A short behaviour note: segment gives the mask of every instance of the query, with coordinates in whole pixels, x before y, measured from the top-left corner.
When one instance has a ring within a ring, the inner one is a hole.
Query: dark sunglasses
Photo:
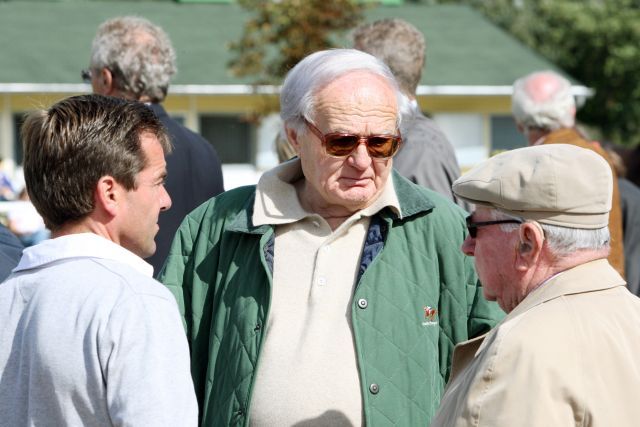
[[[493,221],[477,222],[473,222],[472,217],[468,216],[466,219],[466,225],[468,229],[469,234],[472,238],[476,238],[477,234],[477,228],[491,225],[511,223],[516,224],[522,224],[522,221],[514,219],[497,220]]]
[[[347,133],[332,133],[324,134],[313,124],[306,120],[304,121],[309,128],[321,141],[327,154],[334,157],[344,157],[350,155],[357,147],[361,142],[365,143],[369,154],[372,158],[381,159],[391,158],[397,151],[402,141],[401,135],[376,135],[364,136]]]
[[[81,75],[82,81],[88,84],[92,83],[91,82],[92,74],[90,69],[84,69],[82,70],[81,71]]]

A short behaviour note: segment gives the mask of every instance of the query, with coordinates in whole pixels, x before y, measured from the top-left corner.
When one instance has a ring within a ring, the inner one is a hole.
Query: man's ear
[[[542,229],[534,223],[528,222],[524,222],[520,227],[518,232],[519,242],[516,252],[516,270],[525,271],[532,267],[537,261],[541,253],[544,240],[544,235]]]
[[[109,96],[113,96],[115,89],[113,80],[113,76],[110,70],[106,68],[101,68],[95,80],[95,91],[99,94]]]
[[[294,129],[290,127],[285,125],[285,132],[288,140],[291,145],[294,149],[297,155],[299,155],[300,151],[301,141],[299,140],[299,136],[298,132]]]
[[[112,177],[107,175],[100,178],[96,186],[94,194],[96,209],[104,212],[113,217],[118,213],[118,205],[122,196],[122,186]]]

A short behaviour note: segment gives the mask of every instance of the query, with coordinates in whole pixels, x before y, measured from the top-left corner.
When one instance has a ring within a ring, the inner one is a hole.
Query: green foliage
[[[235,55],[228,65],[232,73],[238,77],[255,76],[257,84],[278,84],[289,70],[304,57],[315,51],[334,47],[332,39],[337,33],[353,28],[363,19],[364,4],[353,0],[284,0],[276,1],[254,0],[237,0],[242,7],[252,12],[254,16],[246,22],[242,38],[237,42],[231,43],[230,48]]]
[[[537,51],[596,92],[578,112],[578,120],[590,126],[599,129],[603,138],[625,145],[637,144],[640,140],[640,1],[634,0],[467,0],[495,23],[513,34],[525,44]]]

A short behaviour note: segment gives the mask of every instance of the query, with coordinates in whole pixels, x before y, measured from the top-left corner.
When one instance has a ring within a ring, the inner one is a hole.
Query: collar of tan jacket
[[[575,267],[555,275],[546,281],[532,292],[494,328],[488,333],[457,345],[454,352],[450,382],[463,370],[474,356],[488,345],[487,337],[494,334],[501,325],[535,307],[548,301],[567,295],[583,293],[607,289],[619,286],[625,286],[626,282],[609,263],[606,259],[598,259]]]
[[[564,271],[554,276],[532,292],[511,312],[504,318],[503,323],[521,314],[542,303],[567,295],[582,293],[607,289],[627,284],[624,280],[608,262],[607,259],[599,259],[585,263]]]

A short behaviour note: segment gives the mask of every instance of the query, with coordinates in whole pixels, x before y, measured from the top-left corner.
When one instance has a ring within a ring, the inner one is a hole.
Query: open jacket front
[[[485,301],[470,258],[463,255],[459,249],[465,237],[464,211],[433,192],[414,185],[394,172],[393,181],[402,211],[402,220],[386,208],[372,218],[361,258],[361,265],[351,306],[354,340],[357,353],[365,420],[368,425],[426,425],[438,406],[449,372],[454,344],[488,331],[503,315],[497,305]],[[256,187],[251,186],[229,191],[209,201],[190,214],[179,228],[160,280],[175,294],[185,322],[192,353],[192,372],[201,410],[202,426],[247,425],[252,389],[269,312],[273,268],[274,230],[271,226],[254,227],[251,222]],[[378,385],[374,393],[371,389],[372,383]],[[357,304],[364,299],[368,304]]]

